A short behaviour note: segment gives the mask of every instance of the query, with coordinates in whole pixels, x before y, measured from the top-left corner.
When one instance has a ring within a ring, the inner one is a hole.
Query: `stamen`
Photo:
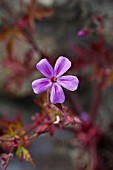
[[[57,80],[57,78],[56,77],[52,77],[51,80],[51,82],[56,82]]]

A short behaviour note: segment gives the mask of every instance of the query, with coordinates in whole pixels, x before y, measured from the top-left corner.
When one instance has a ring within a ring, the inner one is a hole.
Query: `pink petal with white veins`
[[[50,64],[47,59],[42,59],[38,64],[37,62],[36,68],[45,76],[49,78],[52,78],[53,76],[53,69],[51,65]]]
[[[57,79],[57,81],[60,85],[69,90],[72,91],[76,90],[78,86],[79,82],[78,78],[75,76],[68,75],[66,76],[62,76]]]
[[[65,73],[71,66],[71,64],[70,60],[65,57],[62,56],[58,58],[55,65],[54,70],[54,75],[55,77],[59,77]]]
[[[32,86],[33,90],[36,94],[39,94],[45,91],[49,88],[51,88],[49,87],[53,84],[52,83],[48,78],[40,78],[42,79],[35,80],[32,82]]]
[[[65,98],[64,93],[62,88],[59,84],[55,83],[53,83],[51,91],[50,99],[53,104],[59,103],[63,103],[65,100]]]

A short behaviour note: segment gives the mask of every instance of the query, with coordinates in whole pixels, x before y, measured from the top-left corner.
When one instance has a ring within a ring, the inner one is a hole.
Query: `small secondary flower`
[[[92,33],[92,30],[90,29],[82,29],[84,30],[80,30],[77,34],[78,36],[82,37],[86,36],[91,33]]]
[[[79,81],[77,77],[75,76],[70,75],[62,76],[71,66],[71,62],[66,57],[60,56],[57,60],[55,64],[54,69],[53,69],[51,65],[48,61],[47,59],[42,59],[38,64],[37,62],[36,68],[47,78],[43,78],[36,80],[33,81],[32,84],[33,91],[37,94],[39,94],[51,88],[50,95],[50,101],[54,104],[59,103],[63,103],[65,100],[65,96],[62,87],[63,87],[71,91],[75,91],[77,89]]]

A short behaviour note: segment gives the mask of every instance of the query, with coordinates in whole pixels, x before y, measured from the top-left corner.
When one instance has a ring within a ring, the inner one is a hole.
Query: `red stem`
[[[9,164],[11,157],[11,155],[13,151],[16,146],[17,145],[13,145],[10,151],[8,158],[8,160],[4,169],[5,170],[6,170]]]
[[[101,159],[99,155],[98,156],[97,147],[97,141],[93,141],[91,145],[90,144],[90,149],[92,157],[93,164],[92,167],[93,169],[91,170],[104,170],[104,167]]]
[[[92,100],[90,114],[91,112],[91,123],[94,122],[95,119],[97,114],[98,114],[99,106],[100,106],[100,102],[102,94],[101,86],[102,87],[101,85],[103,84],[100,82],[95,81],[93,91],[93,95]]]
[[[69,94],[70,96],[71,101],[74,107],[78,114],[82,113],[83,111],[82,103],[81,102],[79,98],[79,97],[76,92],[75,93],[71,93]]]

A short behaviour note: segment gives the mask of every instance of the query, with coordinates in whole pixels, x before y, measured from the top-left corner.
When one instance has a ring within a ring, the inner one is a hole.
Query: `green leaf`
[[[16,155],[20,161],[23,159],[27,161],[33,165],[34,167],[35,164],[28,150],[23,146],[19,146],[16,152]]]

